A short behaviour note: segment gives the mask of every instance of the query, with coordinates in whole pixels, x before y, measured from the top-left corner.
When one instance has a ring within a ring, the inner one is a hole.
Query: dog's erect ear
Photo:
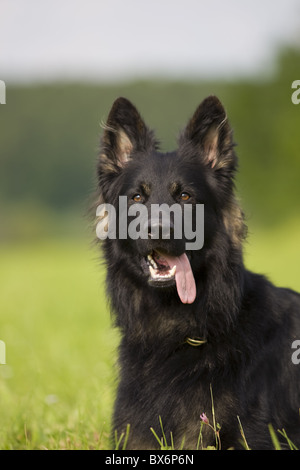
[[[110,171],[118,171],[125,166],[135,152],[139,151],[146,152],[153,149],[155,145],[153,134],[146,126],[138,111],[130,101],[121,97],[114,102],[108,117],[106,124],[103,125],[104,131],[102,139],[102,145],[100,157],[104,168],[106,168]]]
[[[200,104],[187,126],[180,140],[181,144],[191,143],[198,151],[205,163],[216,169],[223,167],[232,165],[235,161],[235,157],[232,150],[233,145],[232,138],[232,132],[228,122],[226,113],[221,103],[217,97],[213,96],[209,96]]]

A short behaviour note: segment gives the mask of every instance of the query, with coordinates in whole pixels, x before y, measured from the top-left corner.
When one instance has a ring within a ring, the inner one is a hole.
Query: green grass
[[[87,241],[70,242],[61,240],[28,245],[10,245],[0,248],[0,339],[6,343],[6,365],[0,366],[0,449],[106,449],[109,445],[108,437],[114,392],[116,349],[118,341],[116,332],[112,330],[103,286],[104,272],[96,260],[97,252],[89,249]],[[291,221],[288,225],[269,232],[255,232],[255,236],[251,234],[246,247],[246,265],[257,271],[269,274],[274,282],[300,290],[300,251],[298,247],[300,231],[300,221]]]
[[[249,230],[248,240],[246,241],[244,250],[246,267],[254,271],[265,275],[278,286],[283,287],[289,287],[300,292],[300,250],[299,246],[300,234],[300,217],[287,220],[279,226],[266,229],[250,227]]]
[[[59,243],[45,243],[38,246],[12,247],[1,250],[0,282],[0,339],[6,343],[6,366],[0,366],[0,449],[18,449],[107,448],[110,417],[113,399],[114,367],[117,337],[110,327],[110,319],[103,290],[103,271],[95,260],[95,252],[90,251],[85,244]]]

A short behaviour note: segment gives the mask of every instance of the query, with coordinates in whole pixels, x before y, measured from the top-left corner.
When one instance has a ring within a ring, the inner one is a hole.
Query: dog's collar
[[[194,338],[187,337],[185,340],[185,342],[191,346],[197,347],[202,345],[206,343],[207,343],[207,341],[206,339]]]

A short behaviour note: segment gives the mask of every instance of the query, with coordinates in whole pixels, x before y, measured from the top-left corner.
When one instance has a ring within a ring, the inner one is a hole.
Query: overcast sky
[[[231,77],[235,75],[252,75],[268,69],[279,45],[300,42],[300,0],[98,0],[0,0],[1,21],[0,30],[0,79],[14,81],[18,80],[87,79],[103,80],[159,76],[172,76],[184,78],[197,77]]]

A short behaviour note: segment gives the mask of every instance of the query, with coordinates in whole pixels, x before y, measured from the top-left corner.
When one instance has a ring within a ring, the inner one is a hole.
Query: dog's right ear
[[[120,97],[114,102],[108,117],[107,122],[103,125],[104,131],[101,142],[100,163],[100,167],[102,171],[115,172],[119,172],[137,152],[147,153],[155,148],[156,144],[152,132],[148,129],[139,113],[133,104],[125,98]]]

